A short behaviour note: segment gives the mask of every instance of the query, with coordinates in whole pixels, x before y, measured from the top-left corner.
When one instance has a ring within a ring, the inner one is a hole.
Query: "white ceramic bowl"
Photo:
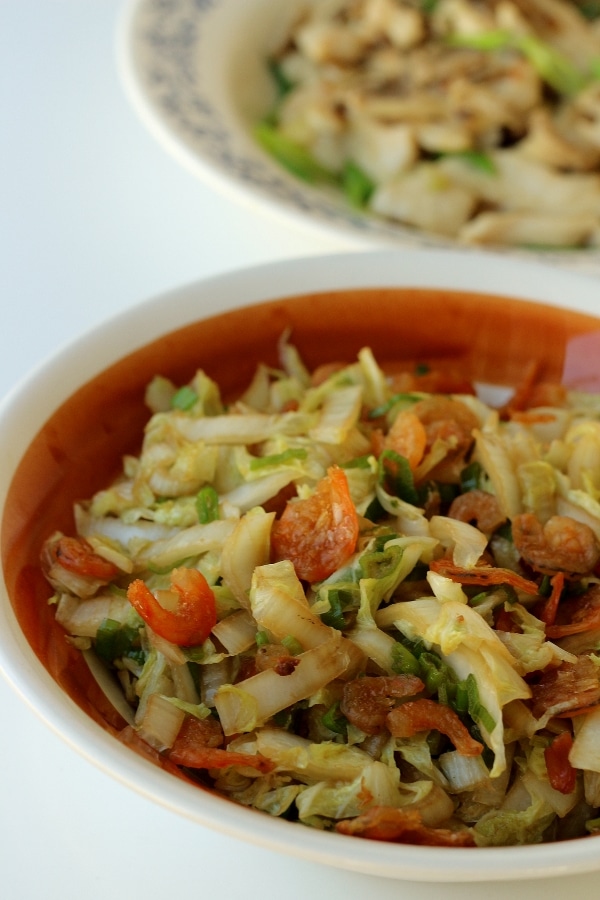
[[[251,134],[254,125],[271,109],[274,98],[274,88],[264,62],[274,15],[274,0],[132,0],[128,0],[118,26],[118,65],[128,97],[144,123],[163,146],[190,171],[240,201],[275,214],[292,223],[344,240],[350,246],[373,249],[381,246],[456,248],[453,240],[411,230],[350,208],[340,193],[311,185],[291,176],[258,146]],[[600,252],[594,250],[540,251],[512,248],[497,249],[493,252],[515,258],[533,258],[589,273],[600,273]],[[475,246],[465,252],[481,252]]]
[[[440,881],[521,879],[600,869],[599,845],[594,837],[541,846],[486,849],[449,849],[387,844],[313,830],[241,807],[183,782],[134,753],[111,735],[101,698],[89,692],[91,678],[83,666],[63,670],[60,646],[45,599],[50,594],[37,565],[40,544],[50,527],[63,527],[75,496],[87,496],[101,485],[139,434],[143,417],[143,387],[155,371],[180,377],[182,368],[210,364],[220,376],[233,373],[230,389],[253,370],[255,359],[291,323],[295,342],[316,364],[369,343],[388,359],[433,350],[437,357],[465,358],[472,371],[485,376],[487,361],[509,381],[518,379],[523,364],[534,355],[561,373],[573,365],[564,336],[580,346],[600,333],[600,291],[596,280],[562,271],[490,256],[431,251],[364,253],[281,262],[223,275],[173,291],[124,312],[59,351],[29,376],[0,404],[0,435],[3,465],[0,469],[0,509],[3,580],[0,589],[0,669],[31,708],[74,749],[123,784],[123,805],[131,788],[185,817],[236,837],[314,861],[387,877]],[[597,378],[596,353],[589,357],[587,371],[578,353],[571,376]]]

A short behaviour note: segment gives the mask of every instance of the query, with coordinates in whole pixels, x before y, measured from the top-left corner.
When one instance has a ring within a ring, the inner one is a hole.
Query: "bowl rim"
[[[162,5],[155,0],[126,0],[118,20],[115,38],[117,68],[125,95],[140,120],[161,147],[189,172],[209,184],[234,201],[265,212],[281,221],[357,249],[398,248],[460,249],[476,254],[482,249],[475,245],[461,245],[453,238],[418,230],[352,209],[343,199],[293,176],[273,160],[257,145],[241,124],[239,109],[217,78],[207,96],[194,97],[194,88],[201,83],[189,65],[176,71],[143,23],[144,17]],[[574,248],[567,251],[496,245],[483,251],[518,259],[534,259],[591,274],[600,272],[600,252],[592,248]],[[234,0],[204,0],[200,4],[189,0],[171,0],[167,14],[201,24],[214,41],[214,23],[226,14],[227,3],[238,19],[240,14]],[[162,66],[160,76],[140,59],[140,50]],[[224,143],[215,153],[215,144],[207,134],[206,125],[220,135],[217,140]],[[170,81],[170,92],[166,99],[160,95],[165,74]],[[268,0],[251,0],[251,5],[259,11],[268,6]],[[221,29],[232,39],[232,45],[238,53],[241,45],[233,43],[236,29]],[[194,107],[211,106],[210,114],[189,112]],[[195,101],[182,112],[187,100]],[[216,40],[220,39],[220,29],[216,27]]]
[[[509,262],[492,255],[465,255],[459,252],[418,250],[401,253],[386,251],[301,257],[229,271],[160,294],[114,315],[58,348],[10,391],[0,403],[0,433],[6,446],[5,462],[0,473],[0,513],[20,457],[43,423],[74,390],[67,376],[76,363],[81,384],[133,350],[178,327],[221,312],[300,293],[362,287],[436,287],[506,296],[600,316],[600,286],[595,279],[529,262]],[[132,752],[94,722],[64,694],[35,655],[20,629],[3,580],[0,586],[0,671],[33,712],[75,751],[113,778],[162,806],[204,826],[282,853],[360,872],[401,879],[433,882],[510,880],[591,871],[600,867],[600,857],[589,838],[564,842],[558,855],[555,843],[523,847],[466,849],[417,847],[366,841],[348,841],[344,836],[300,828],[295,824],[264,817],[208,792],[200,804],[196,791]]]

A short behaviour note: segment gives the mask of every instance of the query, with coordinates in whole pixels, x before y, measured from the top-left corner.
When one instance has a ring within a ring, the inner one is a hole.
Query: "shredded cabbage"
[[[53,592],[56,618],[73,646],[81,650],[107,695],[139,739],[202,782],[245,806],[321,829],[335,830],[342,821],[372,815],[410,816],[421,838],[428,828],[457,832],[470,845],[520,844],[572,835],[577,823],[600,818],[600,666],[595,652],[600,646],[600,427],[596,421],[599,405],[582,394],[565,394],[562,407],[495,408],[475,393],[447,394],[441,373],[424,374],[440,393],[426,391],[420,374],[388,375],[367,347],[353,361],[325,367],[313,376],[286,334],[279,344],[280,368],[259,366],[245,393],[225,408],[217,385],[201,370],[181,388],[160,376],[147,389],[151,413],[138,456],[126,456],[120,478],[75,506],[75,536],[54,532],[43,545],[42,566]],[[569,736],[561,757],[555,737]]]

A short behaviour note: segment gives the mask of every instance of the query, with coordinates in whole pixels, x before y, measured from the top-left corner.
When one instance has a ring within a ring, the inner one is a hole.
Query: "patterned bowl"
[[[253,127],[270,109],[276,92],[264,60],[275,7],[272,0],[145,0],[128,0],[118,27],[118,61],[124,87],[136,112],[160,143],[191,172],[240,201],[276,215],[288,222],[337,238],[356,248],[407,247],[456,248],[457,241],[416,231],[353,209],[335,189],[308,184],[290,175],[258,146],[252,135]],[[600,273],[600,252],[593,250],[540,250],[508,248],[493,249],[495,253],[513,258],[535,259],[589,273]],[[476,246],[464,252],[481,253]]]

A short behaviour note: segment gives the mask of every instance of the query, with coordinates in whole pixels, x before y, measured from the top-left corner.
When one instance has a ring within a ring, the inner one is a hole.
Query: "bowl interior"
[[[598,331],[598,321],[593,316],[498,296],[433,289],[398,288],[317,293],[290,297],[216,315],[171,332],[131,353],[76,390],[49,418],[26,451],[10,485],[2,519],[1,556],[9,597],[23,632],[38,658],[63,689],[89,714],[110,731],[124,724],[98,689],[79,653],[66,644],[47,599],[52,593],[38,566],[41,543],[56,529],[73,532],[72,506],[75,500],[86,498],[119,473],[122,455],[137,450],[148,413],[143,401],[145,386],[157,372],[182,385],[201,367],[220,384],[225,399],[246,388],[259,361],[277,366],[277,341],[287,328],[310,369],[322,362],[352,360],[361,347],[369,344],[385,370],[411,369],[418,362],[456,371],[475,381],[508,386],[518,385],[526,366],[535,359],[542,379],[561,381],[573,341]]]

